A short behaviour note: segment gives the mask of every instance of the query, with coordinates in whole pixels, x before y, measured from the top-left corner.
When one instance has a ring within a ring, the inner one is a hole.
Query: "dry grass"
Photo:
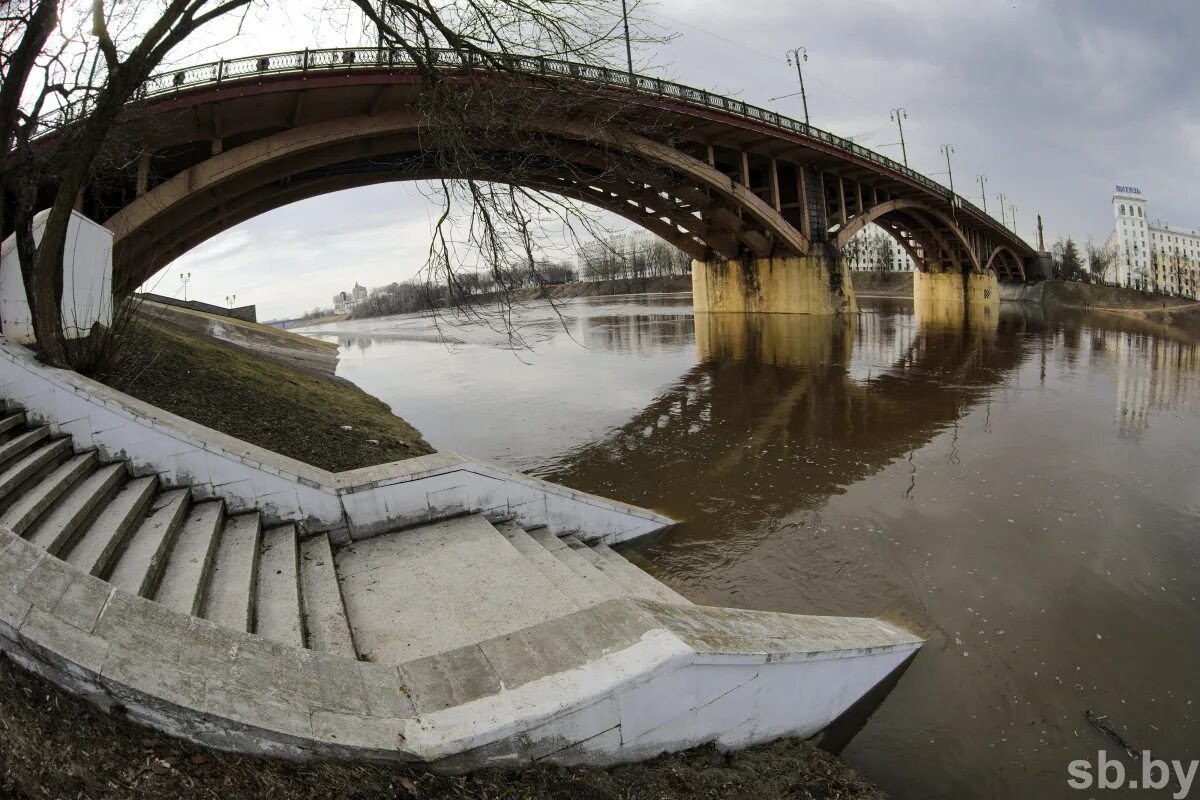
[[[39,798],[211,798],[223,800],[294,800],[324,798],[363,800],[367,798],[450,800],[764,800],[775,797],[796,800],[881,800],[886,795],[854,774],[844,763],[802,741],[782,741],[728,756],[706,748],[606,770],[571,769],[548,766],[518,771],[487,770],[463,777],[447,777],[409,768],[340,763],[301,764],[228,754],[191,746],[106,714],[18,668],[0,654],[0,797]]]
[[[125,348],[117,369],[104,381],[112,387],[192,421],[315,466],[335,472],[409,458],[434,451],[418,432],[381,401],[348,382],[210,338],[143,319],[131,325],[127,335],[135,338],[134,346]]]

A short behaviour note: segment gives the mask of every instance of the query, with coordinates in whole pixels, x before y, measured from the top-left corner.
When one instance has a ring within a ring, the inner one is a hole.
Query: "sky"
[[[1000,191],[1016,209],[1017,232],[1034,244],[1036,216],[1043,215],[1048,246],[1062,235],[1102,243],[1112,229],[1111,195],[1116,185],[1141,187],[1152,217],[1182,228],[1200,228],[1195,188],[1200,182],[1200,82],[1194,81],[1200,6],[1196,0],[1016,0],[656,0],[639,11],[645,31],[675,35],[670,42],[636,47],[637,71],[732,95],[801,119],[800,97],[772,98],[797,91],[796,71],[784,59],[791,47],[806,47],[805,80],[812,123],[898,159],[898,136],[888,110],[903,107],[910,166],[947,183],[940,144],[952,144],[955,187],[982,206],[977,175],[987,175],[987,208],[996,213]],[[287,206],[244,223],[185,254],[146,285],[159,293],[182,295],[181,273],[190,274],[188,298],[220,303],[235,294],[237,304],[257,303],[259,319],[284,318],[331,302],[333,295],[358,283],[372,287],[412,277],[424,263],[436,207],[419,185],[397,183],[346,191]],[[213,28],[179,50],[175,63],[197,63],[228,57],[362,41],[358,19],[331,20],[298,0],[256,8],[235,36],[228,26]]]

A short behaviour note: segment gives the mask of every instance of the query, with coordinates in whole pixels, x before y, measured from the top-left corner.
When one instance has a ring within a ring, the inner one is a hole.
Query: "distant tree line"
[[[610,239],[591,242],[578,249],[577,258],[581,268],[583,279],[589,281],[627,281],[651,278],[681,277],[690,275],[691,259],[686,253],[656,237],[634,235],[614,237]]]
[[[527,265],[504,268],[496,273],[484,272],[462,273],[455,276],[455,286],[431,285],[427,281],[415,279],[403,282],[395,282],[371,290],[366,300],[355,306],[349,317],[355,319],[442,309],[474,299],[480,300],[514,291],[575,282],[578,276],[576,269],[568,262],[546,260]]]
[[[396,282],[371,290],[366,300],[356,305],[350,314],[351,318],[365,318],[442,309],[492,297],[507,297],[514,291],[536,289],[580,281],[612,281],[624,284],[625,291],[646,280],[688,276],[691,268],[691,258],[670,244],[650,236],[627,235],[589,242],[576,251],[579,268],[564,260],[539,259],[530,264],[516,265],[496,270],[454,274],[453,285],[434,285],[423,279]],[[333,309],[316,308],[304,315],[302,320],[332,315]]]

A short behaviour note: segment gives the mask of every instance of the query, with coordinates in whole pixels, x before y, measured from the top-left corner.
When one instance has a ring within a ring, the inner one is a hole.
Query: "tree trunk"
[[[118,79],[109,84],[99,97],[92,113],[67,135],[61,147],[70,154],[68,163],[59,178],[54,200],[33,259],[21,259],[22,273],[41,357],[46,362],[55,366],[68,367],[66,341],[63,334],[62,303],[65,243],[76,199],[87,185],[95,159],[103,145],[104,139],[120,112],[124,95]]]
[[[11,158],[13,144],[17,137],[18,123],[20,116],[20,102],[28,84],[29,78],[36,66],[38,56],[57,23],[57,0],[40,0],[29,19],[20,40],[9,58],[8,69],[0,86],[0,156],[6,160]],[[0,187],[0,237],[7,228],[8,208],[4,191]],[[13,188],[14,193],[20,190]]]

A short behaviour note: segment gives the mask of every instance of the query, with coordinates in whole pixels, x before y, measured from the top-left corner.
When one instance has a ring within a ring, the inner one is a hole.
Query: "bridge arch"
[[[836,230],[835,245],[840,250],[848,244],[851,238],[871,223],[892,218],[898,220],[912,234],[908,238],[920,241],[923,253],[921,258],[914,258],[914,263],[923,271],[928,268],[930,255],[939,251],[950,255],[953,249],[946,233],[953,237],[955,247],[961,247],[961,254],[965,254],[970,268],[977,272],[983,271],[976,249],[956,221],[940,210],[927,203],[918,200],[901,198],[879,203],[854,217]],[[896,236],[889,225],[883,225],[912,256],[915,248],[909,243]]]
[[[1005,245],[998,245],[991,252],[986,263],[986,269],[995,269],[998,265],[1003,264],[1006,272],[1010,278],[1018,278],[1023,281],[1025,277],[1024,264],[1020,257],[1010,248]]]
[[[461,177],[515,183],[584,201],[619,215],[655,233],[699,260],[711,252],[733,259],[742,247],[767,257],[778,247],[805,254],[810,242],[771,205],[712,166],[674,148],[633,133],[615,132],[597,141],[596,133],[576,124],[530,120],[518,132],[530,135],[519,143],[490,136],[486,144],[497,152],[551,158],[558,168],[533,169],[515,179],[499,170],[476,169],[452,176],[447,169],[392,174],[391,180],[443,177]],[[378,115],[356,115],[295,127],[266,135],[207,158],[142,193],[104,221],[114,234],[118,288],[130,290],[178,255],[233,224],[282,205],[337,189],[382,182],[381,170],[365,170],[339,181],[310,183],[307,191],[286,191],[286,185],[294,176],[366,161],[381,162],[429,152],[421,139],[427,124],[412,108]],[[620,153],[616,168],[606,162],[606,153]],[[768,233],[767,237],[743,224],[746,219]]]

